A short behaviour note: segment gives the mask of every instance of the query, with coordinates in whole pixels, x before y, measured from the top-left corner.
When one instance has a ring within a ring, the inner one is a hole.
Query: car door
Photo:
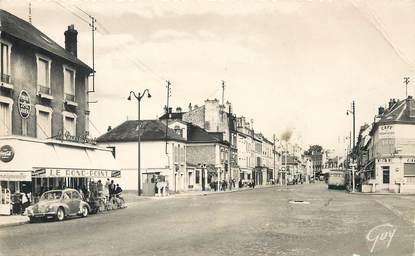
[[[73,208],[73,213],[78,213],[80,211],[80,207],[82,199],[81,196],[78,191],[72,191],[72,197],[71,204],[71,208]],[[72,209],[71,210],[72,212]]]
[[[71,191],[66,191],[65,193],[64,191],[63,199],[63,203],[67,205],[69,210],[68,214],[73,214],[73,210],[71,206],[72,202],[72,195]]]

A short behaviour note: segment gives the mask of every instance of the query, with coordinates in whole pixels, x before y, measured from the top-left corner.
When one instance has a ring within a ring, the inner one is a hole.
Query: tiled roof
[[[0,9],[0,31],[9,35],[13,37],[24,41],[30,44],[40,48],[55,55],[65,59],[68,61],[80,66],[92,73],[93,69],[81,61],[76,57],[55,42],[28,22],[19,18],[4,10]]]
[[[137,130],[138,126],[138,120],[129,120],[131,121],[126,121],[98,138],[97,141],[100,142],[123,142],[138,141],[138,134]],[[141,138],[142,141],[164,141],[166,138],[165,134],[166,130],[166,125],[162,121],[158,120],[142,120],[141,123],[142,127],[141,128],[142,133]],[[168,140],[185,141],[185,139],[180,136],[172,129],[168,128]]]
[[[187,132],[187,136],[188,142],[193,143],[220,143],[227,144],[227,143],[223,141],[214,134],[212,134],[200,127],[189,123],[188,126]]]

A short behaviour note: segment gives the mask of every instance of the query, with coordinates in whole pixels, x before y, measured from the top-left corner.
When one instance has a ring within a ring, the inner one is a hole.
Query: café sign
[[[381,125],[379,128],[379,138],[390,139],[394,138],[395,137],[394,126],[392,125]]]
[[[22,90],[19,95],[18,100],[18,108],[21,118],[25,119],[29,118],[31,110],[31,101],[30,96],[27,91],[23,90]]]
[[[0,160],[3,162],[7,163],[11,161],[14,157],[14,152],[13,148],[9,145],[5,145],[0,148]]]
[[[119,171],[106,170],[86,169],[53,169],[45,168],[47,169],[42,169],[34,170],[32,173],[33,177],[77,177],[98,178],[117,178],[121,176]]]
[[[26,172],[8,171],[1,171],[0,174],[0,180],[3,181],[30,181],[32,180],[30,172]]]

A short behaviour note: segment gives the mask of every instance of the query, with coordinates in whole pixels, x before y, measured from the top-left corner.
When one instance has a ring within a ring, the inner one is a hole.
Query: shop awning
[[[0,149],[5,146],[13,151],[13,156],[11,160],[7,162],[3,161],[0,155],[0,173],[13,172],[29,172],[31,176],[38,177],[80,177],[103,178],[120,177],[120,169],[110,150],[97,147],[78,145],[73,143],[67,144],[59,142],[54,143],[50,141],[47,143],[37,140],[23,137],[0,138]]]

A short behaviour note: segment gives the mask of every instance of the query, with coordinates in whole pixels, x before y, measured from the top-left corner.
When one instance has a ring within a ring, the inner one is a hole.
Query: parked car
[[[43,193],[40,198],[39,202],[31,206],[26,209],[26,214],[29,218],[31,222],[40,219],[45,219],[54,218],[59,221],[61,221],[70,216],[79,216],[86,217],[91,210],[91,209],[88,203],[84,201],[78,191],[74,189],[66,189],[62,190],[53,190]]]

